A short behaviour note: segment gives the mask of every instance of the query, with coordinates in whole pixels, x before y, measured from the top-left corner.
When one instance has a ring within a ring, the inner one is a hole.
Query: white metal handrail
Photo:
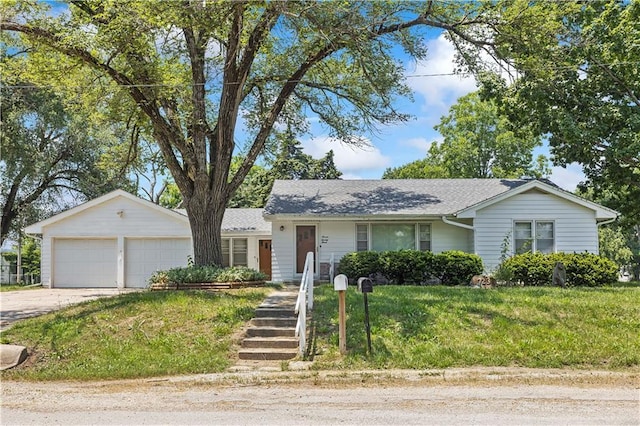
[[[314,268],[314,257],[313,252],[308,252],[306,256],[299,292],[295,307],[295,313],[298,315],[297,320],[295,334],[299,339],[299,351],[300,355],[303,355],[306,348],[306,321],[307,309],[312,310],[313,308],[313,290]]]

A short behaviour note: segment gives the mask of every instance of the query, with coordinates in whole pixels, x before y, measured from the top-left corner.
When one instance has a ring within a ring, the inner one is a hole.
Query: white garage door
[[[53,286],[58,288],[71,287],[117,287],[117,245],[115,239],[55,239],[54,246]]]
[[[191,253],[191,240],[187,238],[168,238],[164,239],[126,239],[126,246],[125,277],[125,287],[146,287],[148,284],[148,280],[154,271],[167,269],[178,266],[186,266],[188,257]]]

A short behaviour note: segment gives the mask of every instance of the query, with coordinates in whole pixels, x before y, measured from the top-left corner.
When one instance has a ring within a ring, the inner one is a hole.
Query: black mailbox
[[[372,293],[373,291],[373,283],[371,279],[367,277],[362,277],[358,279],[358,290],[363,293]]]

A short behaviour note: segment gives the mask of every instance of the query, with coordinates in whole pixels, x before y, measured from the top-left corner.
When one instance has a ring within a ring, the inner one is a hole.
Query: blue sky
[[[361,135],[369,142],[370,147],[363,149],[346,146],[330,138],[327,130],[313,123],[311,136],[302,139],[304,151],[316,158],[321,158],[328,150],[333,149],[337,168],[342,172],[344,179],[379,179],[386,168],[399,166],[418,159],[424,158],[431,143],[442,140],[442,136],[433,128],[448,111],[458,98],[477,89],[475,80],[472,76],[448,75],[433,75],[437,74],[452,74],[454,66],[454,48],[442,35],[434,34],[433,38],[427,40],[428,54],[425,61],[418,63],[412,62],[406,63],[407,84],[414,90],[414,102],[406,101],[400,104],[401,112],[412,114],[414,118],[407,123],[379,128],[379,132],[373,135]],[[566,168],[554,167],[550,179],[563,188],[572,192],[584,178],[581,167],[575,163]],[[535,153],[548,155],[548,147],[540,147]]]

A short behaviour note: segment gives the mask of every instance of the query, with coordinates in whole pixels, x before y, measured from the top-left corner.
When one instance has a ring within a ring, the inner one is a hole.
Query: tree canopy
[[[609,206],[617,209],[633,219],[636,224],[640,223],[640,151],[640,33],[640,0],[620,1],[611,0],[582,2],[533,2],[525,9],[510,8],[505,10],[503,17],[514,25],[501,27],[495,37],[499,54],[517,71],[514,82],[509,82],[496,73],[483,74],[484,95],[498,99],[502,111],[518,124],[529,127],[537,134],[548,136],[554,163],[564,165],[574,162],[581,164],[591,186],[597,191],[611,190],[619,195],[610,198]]]
[[[481,100],[477,91],[460,98],[434,128],[443,135],[443,143],[432,142],[426,158],[395,168],[386,170],[382,178],[516,178],[526,176],[542,177],[549,174],[548,160],[542,155],[533,161],[533,149],[541,144],[540,138],[525,130],[520,129],[516,131],[504,114],[500,114],[494,102],[490,100]]]
[[[2,181],[0,188],[0,205],[2,212],[0,231],[1,242],[28,222],[42,219],[43,214],[52,213],[64,207],[64,199],[78,197],[83,200],[97,196],[125,183],[120,174],[101,168],[100,163],[105,148],[113,137],[86,123],[81,116],[65,106],[60,97],[51,91],[23,81],[13,80],[3,73],[3,81],[15,83],[10,87],[3,87],[0,93],[2,104],[0,111],[0,145],[2,149],[0,160],[0,174]]]
[[[499,23],[497,15],[482,3],[353,1],[345,2],[268,1],[264,2],[224,1],[68,0],[69,12],[54,16],[36,4],[24,2],[3,2],[0,8],[2,33],[19,36],[30,52],[32,73],[44,80],[51,77],[46,71],[84,66],[91,70],[93,80],[82,82],[92,101],[106,103],[124,111],[131,111],[148,125],[181,194],[191,224],[195,264],[222,263],[220,227],[225,206],[269,144],[274,125],[285,124],[304,130],[306,114],[312,113],[329,126],[333,135],[346,142],[358,142],[359,133],[375,125],[403,121],[408,117],[394,108],[394,99],[411,94],[403,78],[403,64],[393,56],[397,48],[418,59],[426,54],[421,38],[429,28],[445,30],[451,38],[478,47],[489,47],[491,39],[477,29]],[[232,157],[239,152],[243,163],[232,172]]]

